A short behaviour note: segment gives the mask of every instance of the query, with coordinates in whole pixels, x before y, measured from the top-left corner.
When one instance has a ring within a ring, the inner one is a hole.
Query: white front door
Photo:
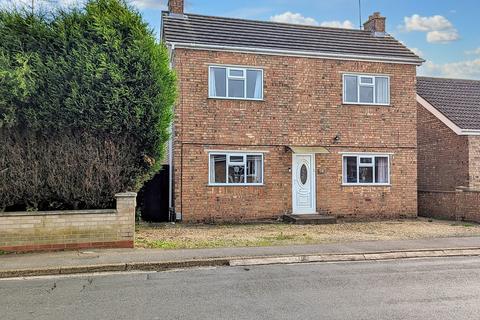
[[[315,154],[293,154],[292,175],[292,208],[294,214],[316,214],[316,203],[315,180]]]

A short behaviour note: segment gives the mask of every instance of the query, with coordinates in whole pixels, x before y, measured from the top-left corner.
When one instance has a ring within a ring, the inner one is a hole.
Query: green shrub
[[[154,35],[138,13],[121,0],[91,0],[84,7],[41,14],[5,10],[0,12],[0,164],[0,208],[63,209],[74,208],[111,207],[113,193],[130,190],[135,191],[160,168],[172,115],[171,107],[176,95],[176,79],[169,67],[168,51],[164,45],[156,43]]]

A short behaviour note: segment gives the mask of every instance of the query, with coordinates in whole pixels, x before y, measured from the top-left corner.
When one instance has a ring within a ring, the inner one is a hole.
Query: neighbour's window
[[[263,70],[257,69],[230,67],[212,66],[209,69],[209,97],[214,98],[248,99],[255,100],[259,100],[263,99]]]
[[[343,103],[382,105],[390,105],[390,90],[389,77],[385,76],[377,76],[357,75],[345,74],[343,77]]]
[[[210,167],[209,168],[209,184],[246,185],[256,185],[263,184],[263,154],[252,154],[230,153],[225,154],[219,153],[211,153],[209,156]]]
[[[343,155],[343,184],[376,184],[381,185],[390,183],[389,156],[383,155]]]

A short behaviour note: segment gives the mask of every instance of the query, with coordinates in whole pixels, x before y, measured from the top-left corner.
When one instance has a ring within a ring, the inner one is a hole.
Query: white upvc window
[[[209,185],[263,185],[263,153],[223,153],[215,152],[209,154]]]
[[[209,66],[209,98],[233,99],[252,100],[263,100],[263,70],[261,69],[236,67],[220,66]]]
[[[390,105],[390,80],[388,76],[353,74],[343,74],[343,104],[384,105]]]
[[[390,156],[388,155],[350,154],[345,154],[343,157],[343,185],[390,185]]]

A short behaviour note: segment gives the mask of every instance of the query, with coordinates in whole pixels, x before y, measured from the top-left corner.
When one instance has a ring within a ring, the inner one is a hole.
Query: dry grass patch
[[[347,223],[342,222],[332,225],[309,225],[269,224],[241,224],[207,225],[161,224],[153,226],[141,225],[137,226],[136,247],[169,249],[194,248],[238,247],[328,243],[373,240],[394,240],[432,238],[463,236],[480,236],[480,225],[468,223],[436,220],[430,222],[424,218],[415,220],[404,220],[369,222]]]

